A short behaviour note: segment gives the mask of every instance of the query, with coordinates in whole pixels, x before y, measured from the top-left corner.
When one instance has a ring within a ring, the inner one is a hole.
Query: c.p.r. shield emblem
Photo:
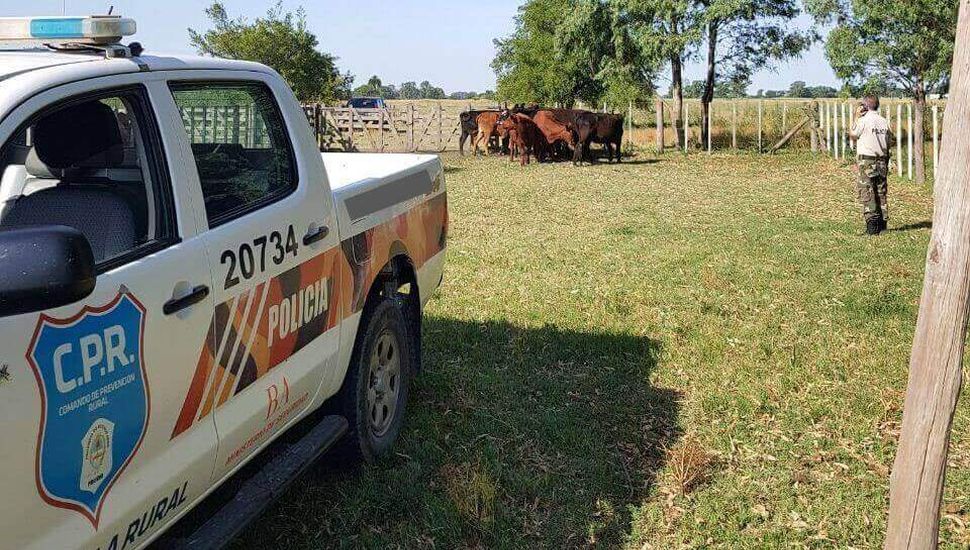
[[[142,352],[145,316],[145,309],[127,290],[123,289],[112,302],[100,308],[86,307],[69,319],[57,319],[41,314],[26,356],[38,382],[42,405],[36,462],[36,481],[41,496],[49,505],[75,510],[87,518],[97,530],[102,507],[109,491],[137,451],[145,434],[150,408],[150,400]]]

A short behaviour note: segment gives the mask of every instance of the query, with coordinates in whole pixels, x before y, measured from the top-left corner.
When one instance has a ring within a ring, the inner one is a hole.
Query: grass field
[[[641,157],[621,166],[510,165],[503,159],[446,158],[452,225],[445,283],[427,309],[425,371],[415,384],[407,423],[395,456],[377,466],[358,469],[321,464],[239,539],[237,547],[513,548],[614,547],[648,548],[879,547],[886,522],[888,479],[898,428],[932,206],[928,188],[891,181],[892,231],[876,238],[863,238],[850,170],[832,160],[807,156],[673,156]],[[964,400],[955,422],[942,535],[946,548],[970,545],[970,416]]]

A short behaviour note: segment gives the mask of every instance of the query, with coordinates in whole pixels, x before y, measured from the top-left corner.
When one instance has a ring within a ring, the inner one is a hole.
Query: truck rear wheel
[[[398,303],[390,299],[383,299],[363,314],[356,343],[340,397],[340,407],[349,424],[345,445],[349,457],[371,462],[387,454],[401,431],[408,396],[410,379],[415,371],[414,358],[411,348],[413,340],[408,331],[409,326]]]

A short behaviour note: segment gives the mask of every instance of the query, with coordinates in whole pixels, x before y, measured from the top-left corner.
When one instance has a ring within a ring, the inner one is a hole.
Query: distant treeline
[[[353,95],[360,97],[380,97],[386,99],[455,99],[459,100],[476,99],[494,99],[494,92],[489,90],[482,93],[471,91],[458,91],[447,94],[442,88],[434,86],[428,81],[424,81],[419,84],[413,81],[404,82],[398,86],[391,84],[385,85],[380,77],[373,75],[366,84],[353,89]]]
[[[804,81],[795,81],[785,90],[768,90],[760,89],[751,94],[747,93],[747,84],[730,81],[725,82],[719,81],[715,83],[714,97],[727,99],[751,97],[776,98],[822,98],[857,97],[863,93],[875,93],[882,97],[905,97],[905,91],[884,86],[877,89],[872,87],[862,90],[848,86],[844,86],[840,89],[828,85],[810,86]],[[684,86],[683,94],[685,98],[699,99],[703,97],[705,81],[701,80],[695,80]],[[666,96],[670,97],[670,91]]]

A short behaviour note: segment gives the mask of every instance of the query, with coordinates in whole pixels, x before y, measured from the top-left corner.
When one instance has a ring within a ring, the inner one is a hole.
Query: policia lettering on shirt
[[[887,120],[879,114],[880,99],[873,95],[866,95],[858,109],[856,121],[851,130],[851,137],[857,141],[857,158],[858,172],[857,185],[858,199],[862,206],[866,235],[876,235],[887,229],[889,216],[887,193],[888,189],[887,181],[889,160],[893,137]]]

